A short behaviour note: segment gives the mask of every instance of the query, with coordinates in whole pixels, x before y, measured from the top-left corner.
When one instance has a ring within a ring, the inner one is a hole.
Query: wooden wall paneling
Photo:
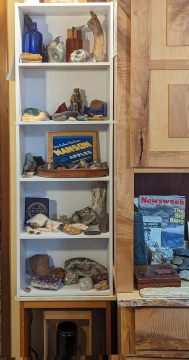
[[[118,307],[118,354],[134,354],[135,352],[135,308],[133,307]]]
[[[135,313],[135,331],[136,351],[140,349],[153,350],[185,350],[189,349],[189,313],[187,309],[178,308],[136,308]]]
[[[168,85],[168,128],[169,126],[168,136],[172,138],[176,137],[177,138],[185,138],[189,137],[189,115],[188,111],[189,105],[189,84],[172,84]]]
[[[149,126],[148,122],[149,112],[149,54],[150,32],[150,14],[151,0],[133,0],[131,3],[131,16],[132,20],[131,25],[131,37],[132,41],[131,50],[131,108],[131,117],[130,134],[131,140],[130,165],[134,167],[137,166],[148,166],[148,134]]]
[[[1,269],[0,273],[1,283],[1,320],[0,324],[1,328],[1,355],[10,358],[11,350],[10,343],[11,345],[10,334],[10,274],[9,251],[9,125],[8,108],[9,104],[8,99],[8,81],[6,80],[7,72],[7,31],[6,18],[7,20],[6,0],[1,0],[0,5],[0,31],[1,35],[0,48],[1,55],[0,60],[0,133],[0,170],[1,192],[0,196],[1,226],[1,239],[0,243],[1,253]]]
[[[131,33],[130,29],[131,23],[131,15],[130,0],[117,0],[117,57],[115,61],[116,66],[115,70],[116,82],[117,86],[115,90],[115,102],[116,106],[115,113],[115,187],[114,185],[115,193],[114,201],[115,203],[115,258],[115,276],[116,292],[132,292],[134,287],[133,280],[133,207],[134,185],[134,178],[133,169],[129,169],[129,154],[130,144],[129,137],[130,115],[130,37]]]
[[[188,0],[167,0],[167,45],[169,46],[173,46],[175,45],[180,46],[185,45],[189,45],[189,25],[188,21],[189,9],[189,5]]]

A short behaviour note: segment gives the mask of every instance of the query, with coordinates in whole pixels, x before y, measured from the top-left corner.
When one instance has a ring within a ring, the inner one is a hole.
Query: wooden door
[[[131,0],[131,81],[130,104],[130,167],[157,167],[176,168],[189,167],[189,59],[189,4],[187,0]]]

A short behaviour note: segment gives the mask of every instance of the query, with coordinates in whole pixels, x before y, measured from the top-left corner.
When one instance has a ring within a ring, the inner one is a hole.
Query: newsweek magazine
[[[139,195],[138,207],[141,212],[143,216],[153,216],[162,218],[161,225],[161,247],[168,247],[172,249],[177,248],[184,248],[184,237],[185,215],[186,199],[184,196],[180,196],[172,195],[174,196],[144,195]]]

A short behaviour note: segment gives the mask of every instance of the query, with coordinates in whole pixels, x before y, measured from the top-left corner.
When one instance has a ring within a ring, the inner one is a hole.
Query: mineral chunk
[[[80,286],[80,290],[90,290],[94,288],[94,287],[91,277],[82,277],[84,278],[80,278],[79,282]]]
[[[79,282],[79,275],[77,273],[68,271],[69,272],[66,272],[64,279],[63,277],[63,282],[65,285],[78,284]]]
[[[65,224],[63,227],[63,231],[65,231],[67,233],[71,235],[76,235],[81,234],[83,230],[81,228],[77,228],[72,226],[69,224]]]
[[[48,276],[49,275],[43,276],[36,276],[36,275],[31,278],[31,284],[32,286],[40,289],[49,290],[58,290],[58,288],[61,282],[62,282],[62,278],[59,276],[54,275]]]
[[[108,289],[108,284],[107,280],[103,280],[101,281],[97,284],[95,285],[95,289],[98,290],[104,290]]]

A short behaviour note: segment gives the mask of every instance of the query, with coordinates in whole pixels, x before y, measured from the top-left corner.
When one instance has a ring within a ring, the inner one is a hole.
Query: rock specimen
[[[84,291],[85,290],[90,290],[94,288],[94,287],[91,277],[82,277],[84,278],[80,278],[79,282],[80,286],[80,290]]]
[[[94,210],[89,207],[87,207],[85,208],[75,212],[75,214],[79,216],[79,222],[81,222],[83,224],[88,225],[92,223],[96,219],[97,215]]]
[[[99,223],[99,230],[103,233],[108,232],[109,228],[109,215],[107,212],[102,218]]]
[[[79,257],[80,258],[72,258],[68,260],[65,261],[65,265],[64,268],[66,272],[72,272],[77,273],[80,277],[96,275],[97,274],[106,274],[107,272],[107,268],[95,261],[87,258],[83,258]]]
[[[64,231],[69,234],[72,235],[76,235],[81,234],[83,230],[80,228],[74,227],[70,224],[65,224],[63,227],[63,231]]]
[[[28,259],[29,261],[33,276],[34,275],[50,275],[51,273],[49,266],[49,256],[46,254],[37,254],[35,255],[34,255]]]
[[[103,280],[101,281],[97,284],[95,285],[95,289],[98,290],[104,290],[108,289],[108,285],[107,280]]]
[[[47,116],[45,112],[43,112],[36,108],[26,108],[24,111],[24,112],[21,119],[23,121],[40,121],[46,118]]]
[[[90,54],[86,51],[83,49],[77,49],[79,50],[74,50],[70,55],[70,62],[85,62],[89,60],[90,56]]]
[[[93,274],[92,277],[93,284],[96,284],[103,280],[107,280],[108,282],[108,273],[104,273],[102,274]]]
[[[64,279],[63,277],[63,282],[65,285],[78,284],[79,282],[79,277],[78,273],[69,271],[67,272],[66,273]]]
[[[55,267],[54,274],[59,276],[63,279],[65,277],[65,273],[63,268],[59,267],[57,267],[56,269]]]
[[[38,276],[36,275],[31,278],[31,285],[34,287],[45,290],[58,290],[58,288],[61,282],[62,282],[62,278],[59,276],[54,275],[48,276],[49,275],[43,276]]]
[[[56,63],[63,62],[65,61],[66,53],[66,48],[63,42],[63,40],[62,36],[59,36],[55,38],[56,39],[48,43],[47,49],[48,57],[48,62],[51,62]]]

